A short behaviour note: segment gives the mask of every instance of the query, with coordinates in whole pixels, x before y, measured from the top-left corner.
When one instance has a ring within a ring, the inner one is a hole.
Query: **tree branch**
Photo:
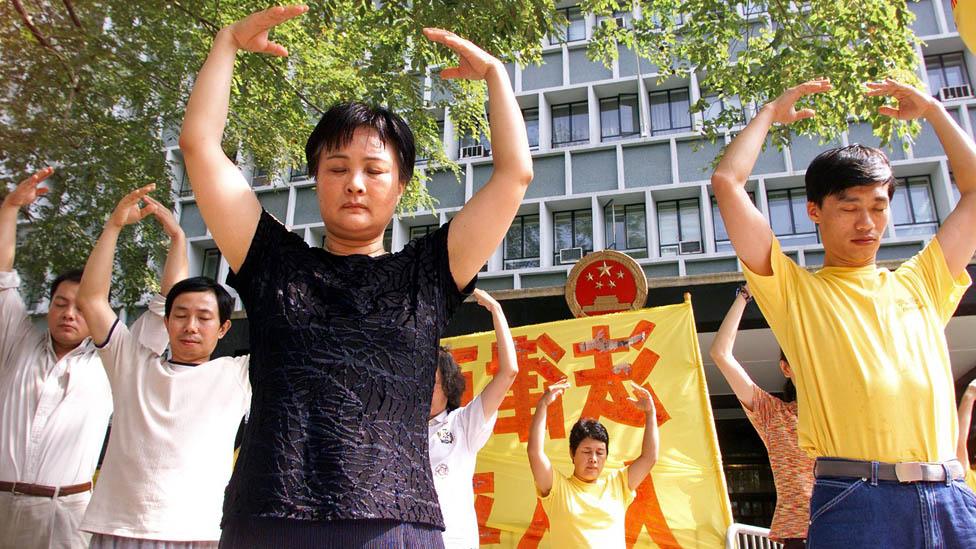
[[[82,23],[76,14],[73,7],[71,0],[62,0],[65,7],[74,25],[79,29],[83,29]]]
[[[46,48],[54,50],[53,46],[34,24],[32,19],[23,6],[20,0],[11,0],[15,10],[17,11],[26,27],[40,44]]]

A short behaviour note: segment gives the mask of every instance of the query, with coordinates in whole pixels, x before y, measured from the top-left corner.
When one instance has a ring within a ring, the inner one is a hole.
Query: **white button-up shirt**
[[[480,395],[465,406],[448,412],[446,410],[429,420],[428,429],[429,451],[434,483],[446,529],[443,535],[444,544],[447,549],[479,547],[479,532],[474,505],[473,480],[478,452],[486,443],[491,435],[497,416],[497,412],[486,420]]]
[[[54,486],[66,486],[90,481],[95,471],[113,407],[111,389],[100,359],[90,338],[58,360],[48,330],[39,330],[32,323],[18,290],[20,279],[16,272],[0,272],[0,480]],[[147,345],[162,352],[169,341],[162,320],[162,296],[155,296],[149,308],[157,314],[143,315],[147,320],[132,328]]]

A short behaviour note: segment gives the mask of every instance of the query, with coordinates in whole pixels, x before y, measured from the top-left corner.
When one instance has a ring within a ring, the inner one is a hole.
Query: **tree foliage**
[[[0,4],[0,180],[9,185],[48,163],[57,168],[47,200],[31,209],[18,252],[17,267],[36,290],[49,274],[82,265],[114,204],[126,192],[149,181],[171,183],[171,172],[162,152],[179,127],[191,85],[219,28],[252,12],[269,7],[270,2],[251,0],[183,0],[136,2],[121,0],[60,1],[12,0]],[[359,100],[390,106],[402,114],[417,135],[419,157],[431,158],[431,164],[457,169],[444,155],[432,110],[448,105],[461,133],[476,135],[485,128],[485,87],[479,83],[446,82],[436,78],[437,67],[454,65],[448,51],[423,39],[422,27],[444,27],[468,38],[503,59],[526,63],[538,60],[542,36],[554,25],[554,0],[432,0],[408,2],[374,2],[370,0],[312,0],[308,14],[273,31],[272,38],[286,46],[292,54],[284,59],[240,53],[232,86],[231,113],[225,133],[225,149],[276,171],[303,164],[304,142],[321,113],[338,101]],[[133,303],[146,289],[154,286],[165,243],[159,227],[148,221],[121,238],[114,296],[126,303]],[[405,211],[433,205],[419,178],[411,182],[401,206]],[[424,100],[423,76],[433,71],[432,85],[446,89],[449,98],[434,103]],[[165,204],[172,204],[172,196],[158,196]]]
[[[898,123],[877,114],[881,99],[866,97],[863,82],[880,80],[890,76],[907,83],[919,84],[915,72],[917,39],[909,26],[914,17],[905,0],[811,0],[802,2],[786,0],[634,0],[643,17],[622,28],[613,18],[606,18],[596,30],[589,51],[591,57],[609,63],[617,54],[617,44],[630,48],[656,69],[661,79],[696,73],[702,90],[713,92],[725,102],[715,110],[719,115],[705,120],[701,131],[712,141],[726,130],[745,123],[751,105],[760,105],[792,86],[817,77],[831,78],[835,91],[808,97],[802,106],[816,109],[817,117],[790,126],[795,133],[817,136],[826,142],[848,128],[849,117],[869,121],[883,141],[919,131],[917,124]],[[632,8],[631,0],[583,0],[584,9],[603,16]],[[787,143],[790,136],[787,127],[773,129],[772,138],[780,147]],[[692,112],[705,113],[710,103],[703,99],[692,104]]]

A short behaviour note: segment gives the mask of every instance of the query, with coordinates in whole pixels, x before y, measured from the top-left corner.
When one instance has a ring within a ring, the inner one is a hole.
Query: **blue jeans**
[[[822,477],[816,479],[811,501],[807,548],[814,549],[845,547],[865,548],[876,547],[888,549],[899,548],[951,549],[976,547],[976,496],[963,481],[902,483],[882,480]]]

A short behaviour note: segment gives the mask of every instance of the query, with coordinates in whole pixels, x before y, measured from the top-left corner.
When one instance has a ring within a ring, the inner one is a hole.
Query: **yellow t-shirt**
[[[976,471],[975,471],[967,466],[966,471],[965,480],[966,484],[970,487],[970,489],[976,492]]]
[[[743,267],[750,289],[795,372],[799,408],[798,443],[809,455],[892,462],[907,461],[938,461],[954,459],[957,423],[953,382],[944,330],[971,280],[966,272],[953,281],[937,239],[933,239],[924,249],[893,272],[873,266],[856,268],[826,267],[815,273],[804,270],[783,254],[775,237],[771,252],[772,276],[760,276]]]
[[[625,548],[625,517],[626,509],[635,497],[635,492],[629,489],[627,481],[627,470],[625,468],[603,476],[591,483],[586,483],[573,476],[567,477],[557,471],[553,471],[553,485],[548,495],[540,499],[549,519],[549,546],[555,548]]]

